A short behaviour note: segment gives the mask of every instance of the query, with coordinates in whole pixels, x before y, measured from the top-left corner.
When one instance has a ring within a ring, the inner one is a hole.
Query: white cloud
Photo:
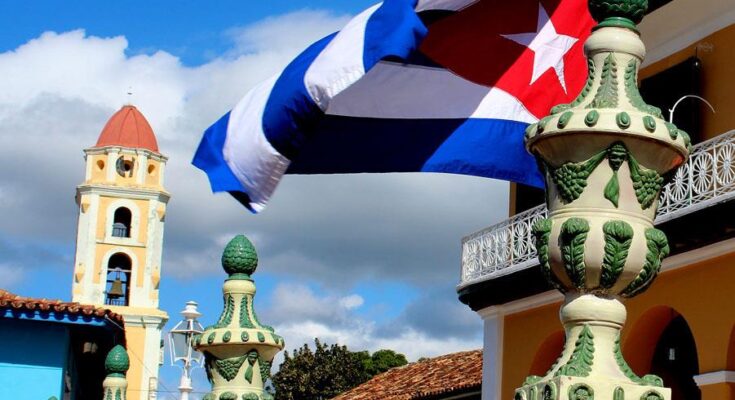
[[[352,310],[358,308],[364,304],[364,297],[354,294],[339,299],[339,305],[344,308],[348,310]]]
[[[252,216],[227,195],[212,196],[205,176],[189,164],[203,130],[235,104],[250,87],[278,72],[306,45],[340,28],[348,17],[321,11],[300,11],[227,32],[234,42],[231,50],[198,67],[184,66],[176,56],[162,51],[131,55],[125,36],[93,37],[81,30],[59,33],[47,32],[9,52],[0,53],[0,212],[0,253],[6,258],[0,266],[0,288],[14,288],[29,282],[70,282],[77,217],[74,189],[84,177],[83,148],[93,145],[108,118],[128,100],[127,89],[133,87],[132,102],[143,112],[156,132],[161,150],[169,157],[166,187],[172,195],[166,221],[162,279],[194,279],[206,274],[224,275],[219,265],[222,248],[235,233],[246,233],[259,250],[259,272],[268,271],[279,280],[307,282],[330,291],[309,289],[306,285],[280,284],[271,294],[269,306],[259,311],[265,323],[273,323],[290,350],[318,337],[326,342],[345,344],[353,350],[390,348],[405,354],[410,359],[481,347],[479,321],[464,305],[449,306],[457,280],[460,237],[506,216],[507,184],[479,178],[433,174],[397,174],[334,176],[287,176],[264,214]],[[433,296],[420,297],[395,319],[378,323],[363,314],[371,302],[351,290],[357,281],[397,281],[423,289],[443,287],[442,302],[432,301]],[[218,286],[197,292],[202,308],[217,309],[221,300]],[[161,380],[175,389],[179,369],[163,368]],[[51,289],[35,283],[26,295],[47,297]],[[55,292],[67,297],[70,288],[53,284]],[[446,320],[433,321],[431,310],[445,313]],[[196,388],[209,387],[200,371]],[[455,326],[465,327],[463,335]]]
[[[273,323],[277,333],[285,338],[287,351],[305,344],[313,345],[314,338],[319,338],[322,342],[346,345],[351,351],[368,350],[391,349],[406,355],[409,360],[416,360],[421,357],[430,357],[451,352],[472,349],[481,347],[481,333],[479,317],[473,315],[474,324],[464,324],[465,328],[469,330],[466,335],[458,336],[452,334],[453,327],[447,326],[447,331],[429,332],[420,324],[412,324],[412,318],[403,315],[398,318],[378,323],[360,316],[356,311],[365,302],[361,295],[351,294],[317,293],[305,285],[293,284],[280,284],[272,293],[270,307],[260,312],[261,318]],[[447,324],[455,323],[453,316],[442,314],[446,309],[434,309],[434,318]],[[424,307],[434,307],[433,302],[420,299]],[[474,314],[466,309],[467,314]]]
[[[440,337],[427,331],[434,328],[426,323],[411,322],[387,337],[385,327],[359,316],[367,300],[349,291],[356,283],[366,279],[401,282],[423,288],[442,286],[451,292],[458,279],[460,237],[506,216],[507,184],[480,178],[434,174],[397,174],[334,176],[288,176],[280,186],[267,211],[255,217],[227,195],[212,196],[205,176],[188,164],[204,129],[229,109],[250,87],[277,72],[307,45],[340,27],[347,17],[318,11],[304,11],[267,20],[245,28],[230,30],[234,47],[227,53],[197,67],[184,66],[177,57],[165,52],[130,55],[125,36],[103,38],[86,35],[83,30],[61,33],[47,32],[12,51],[0,53],[0,199],[0,239],[11,236],[14,241],[48,244],[45,253],[13,251],[22,262],[0,265],[0,287],[9,287],[34,278],[39,261],[27,257],[50,259],[70,267],[59,272],[60,281],[71,282],[71,257],[75,240],[77,209],[73,199],[75,186],[84,179],[82,149],[92,145],[110,115],[128,101],[126,92],[133,87],[132,101],[146,115],[158,136],[160,149],[169,157],[166,187],[173,194],[167,216],[162,279],[187,279],[212,273],[223,274],[218,263],[223,245],[236,233],[245,232],[259,249],[261,271],[268,271],[280,279],[299,280],[334,289],[334,293],[318,293],[305,287],[280,287],[270,310],[279,330],[294,347],[317,337],[359,349],[393,348],[415,358],[480,346],[479,338]],[[213,288],[199,300],[219,302],[218,288]]]
[[[256,53],[261,54],[270,52],[277,53],[279,57],[286,51],[297,53],[305,48],[304,37],[314,37],[315,33],[325,36],[340,29],[352,18],[348,15],[339,15],[323,10],[302,10],[279,16],[267,18],[246,27],[232,29],[228,32],[235,44],[229,54],[243,54]],[[284,26],[289,28],[284,30]]]

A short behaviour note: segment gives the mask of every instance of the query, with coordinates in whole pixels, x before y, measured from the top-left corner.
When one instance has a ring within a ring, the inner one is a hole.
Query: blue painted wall
[[[61,400],[62,396],[64,370],[66,366],[69,347],[69,336],[67,327],[60,324],[27,321],[12,319],[0,318],[0,399],[31,399],[46,400],[53,395]]]

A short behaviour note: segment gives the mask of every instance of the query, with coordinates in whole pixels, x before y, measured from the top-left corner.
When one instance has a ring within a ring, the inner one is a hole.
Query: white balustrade
[[[659,208],[655,222],[659,224],[686,215],[715,204],[727,201],[735,197],[735,130],[695,145],[687,164],[681,167],[671,181],[662,190]],[[462,243],[461,287],[502,276],[537,265],[537,254],[531,229],[536,220],[547,217],[546,205],[542,204],[497,224],[463,238]]]

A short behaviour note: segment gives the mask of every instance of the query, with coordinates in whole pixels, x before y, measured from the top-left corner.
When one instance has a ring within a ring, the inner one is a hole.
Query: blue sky
[[[507,184],[480,178],[434,174],[286,176],[265,212],[254,216],[226,195],[211,195],[205,176],[188,164],[203,130],[231,107],[248,88],[275,73],[307,45],[342,26],[350,16],[372,4],[371,0],[325,0],[305,2],[273,0],[265,2],[130,1],[123,3],[91,1],[59,2],[0,2],[0,177],[0,287],[27,296],[70,299],[77,215],[73,192],[84,176],[83,148],[93,145],[106,121],[120,106],[131,100],[145,114],[157,135],[161,151],[169,157],[166,186],[172,195],[166,220],[160,306],[171,315],[170,329],[187,300],[199,301],[205,324],[214,322],[221,309],[221,285],[225,276],[218,264],[222,248],[233,235],[245,232],[257,247],[261,262],[255,277],[259,289],[255,304],[263,321],[274,325],[291,350],[317,336],[329,343],[337,341],[355,350],[393,348],[413,359],[482,346],[480,318],[457,300],[455,287],[459,279],[460,238],[507,216]],[[167,365],[161,368],[161,383],[168,388],[177,387],[178,369]],[[197,390],[207,389],[201,369],[194,382]],[[132,100],[125,94],[133,86]]]
[[[327,10],[335,14],[354,14],[374,3],[370,0],[315,0],[303,1],[283,0],[255,1],[213,1],[204,3],[200,1],[145,1],[105,2],[87,0],[83,1],[63,1],[1,2],[0,7],[0,26],[6,27],[0,37],[0,51],[10,50],[48,30],[62,32],[82,28],[89,34],[103,37],[124,34],[130,43],[129,51],[134,54],[162,50],[177,56],[187,65],[198,65],[228,50],[231,43],[227,33],[229,29],[244,26],[270,17],[304,9]]]

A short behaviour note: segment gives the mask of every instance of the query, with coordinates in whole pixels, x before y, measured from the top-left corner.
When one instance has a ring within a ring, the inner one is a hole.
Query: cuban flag
[[[385,0],[354,17],[343,29],[311,45],[276,76],[250,90],[233,109],[205,131],[192,163],[207,173],[213,192],[227,191],[254,212],[262,211],[284,174],[322,174],[380,172],[434,172],[464,174],[508,180],[535,186],[544,185],[532,158],[523,147],[524,128],[549,113],[551,106],[572,101],[585,83],[587,69],[582,47],[594,24],[588,12],[586,0]]]

